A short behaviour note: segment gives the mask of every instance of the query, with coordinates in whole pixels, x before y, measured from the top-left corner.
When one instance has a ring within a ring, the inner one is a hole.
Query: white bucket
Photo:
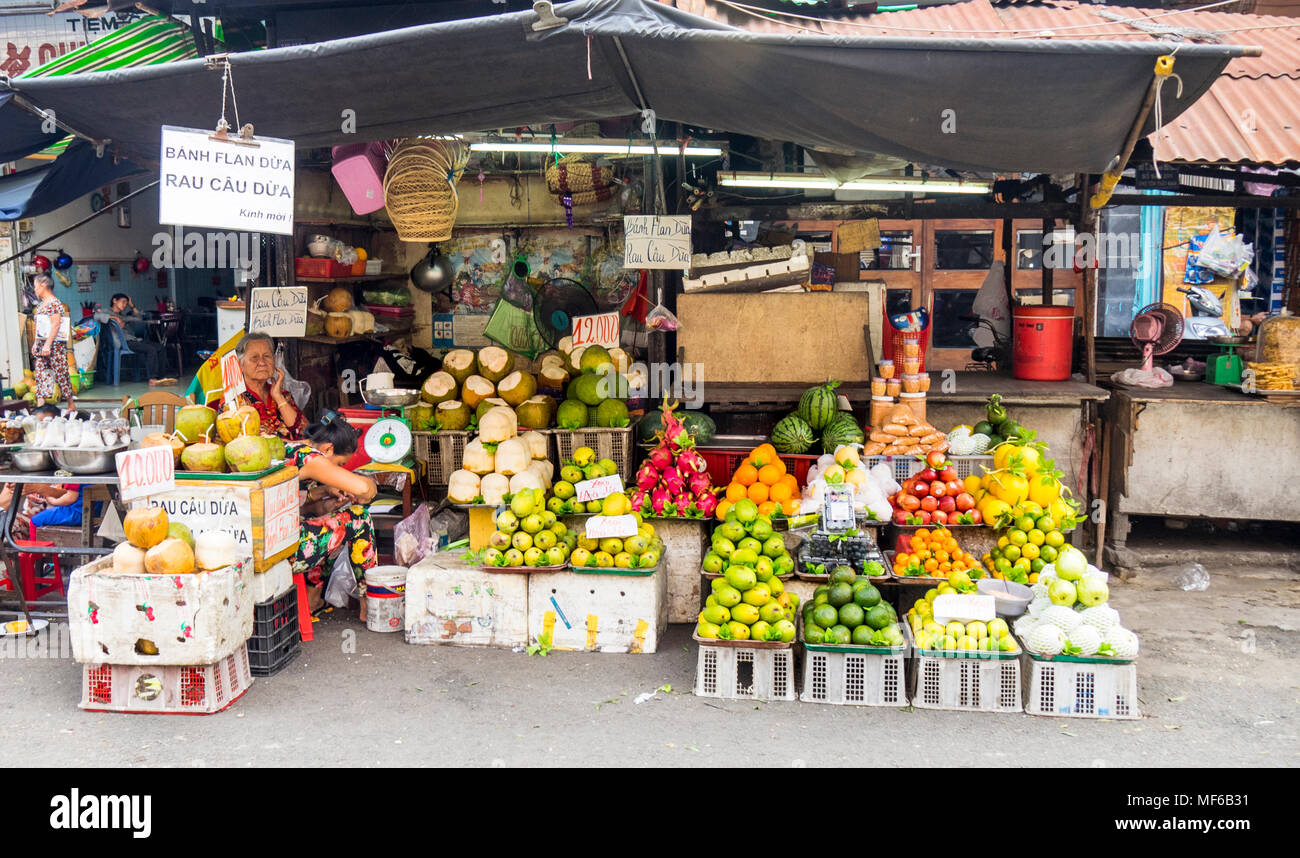
[[[367,614],[366,623],[369,630],[379,632],[395,632],[402,631],[404,627],[404,600],[407,572],[407,568],[399,566],[377,566],[365,572],[365,593]]]

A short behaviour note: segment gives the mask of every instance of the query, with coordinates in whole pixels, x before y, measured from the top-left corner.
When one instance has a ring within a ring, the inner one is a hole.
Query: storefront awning
[[[76,200],[94,189],[122,178],[143,172],[141,168],[129,161],[115,162],[110,154],[97,158],[94,145],[82,140],[74,140],[54,162],[0,177],[0,221],[6,221],[48,213]]]
[[[565,25],[535,33],[536,13],[524,12],[426,25],[328,42],[230,56],[241,122],[255,124],[257,134],[294,139],[302,147],[424,134],[460,132],[622,116],[648,106],[662,119],[833,150],[892,155],[924,163],[987,171],[1101,172],[1119,150],[1151,82],[1155,58],[1176,46],[1153,42],[1035,39],[968,40],[754,33],[689,14],[652,0],[579,0],[554,7]],[[156,161],[161,125],[213,128],[222,108],[222,73],[193,60],[158,66],[9,82],[10,87],[89,137],[108,138],[129,157]],[[1178,44],[1176,68],[1183,87],[1165,86],[1162,95],[1163,120],[1169,122],[1202,95],[1230,59],[1249,51],[1239,46]]]

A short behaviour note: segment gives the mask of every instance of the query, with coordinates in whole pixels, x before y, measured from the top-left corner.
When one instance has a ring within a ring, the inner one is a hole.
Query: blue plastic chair
[[[144,382],[147,368],[144,356],[132,351],[129,347],[123,332],[121,328],[115,320],[110,319],[101,325],[101,329],[107,332],[106,357],[105,367],[109,370],[108,386],[116,386],[120,384],[121,360],[123,356],[134,356],[139,358],[139,364],[135,369],[135,382]]]

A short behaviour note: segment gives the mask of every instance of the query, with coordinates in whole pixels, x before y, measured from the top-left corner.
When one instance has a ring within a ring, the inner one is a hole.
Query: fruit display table
[[[1300,460],[1292,453],[1300,444],[1300,408],[1277,404],[1223,387],[1195,382],[1177,382],[1174,387],[1155,390],[1115,389],[1104,410],[1110,453],[1109,508],[1111,545],[1123,548],[1133,515],[1299,521],[1293,488],[1300,477]]]
[[[665,548],[661,567],[667,579],[668,623],[695,623],[701,606],[700,571],[702,558],[707,549],[713,519],[651,519],[656,534],[663,540]]]

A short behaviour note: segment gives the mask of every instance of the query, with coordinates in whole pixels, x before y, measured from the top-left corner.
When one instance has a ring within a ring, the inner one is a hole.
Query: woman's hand
[[[50,356],[52,351],[52,345],[47,342],[40,352],[39,351],[40,356]]]
[[[288,403],[283,390],[283,384],[285,373],[277,366],[273,371],[269,392],[272,401],[279,405]]]

